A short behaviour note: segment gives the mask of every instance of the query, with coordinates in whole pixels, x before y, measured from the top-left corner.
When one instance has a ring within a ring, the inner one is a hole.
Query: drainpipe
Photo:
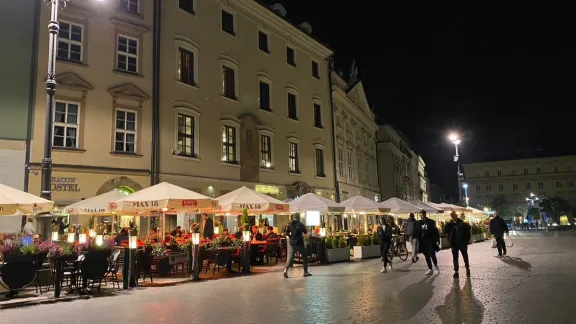
[[[150,184],[155,186],[159,181],[159,165],[160,161],[159,154],[159,142],[160,116],[159,112],[160,106],[160,102],[159,98],[160,94],[160,56],[161,34],[161,21],[162,9],[160,0],[154,0],[153,29],[153,76],[152,111],[152,134],[151,171]]]
[[[335,126],[334,110],[333,95],[333,87],[331,79],[331,75],[333,71],[333,65],[334,59],[332,55],[328,59],[328,67],[329,65],[328,74],[328,78],[330,101],[330,110],[331,124],[333,143],[333,163],[334,183],[336,195],[335,196],[337,204],[340,202],[340,193],[338,179],[336,151],[337,149]]]
[[[30,145],[32,138],[32,134],[34,122],[34,112],[35,106],[37,74],[38,60],[39,32],[39,24],[41,8],[39,1],[36,1],[34,6],[33,31],[32,43],[31,60],[31,67],[29,79],[29,97],[26,134],[25,144],[24,183],[24,191],[28,193],[29,183],[29,172],[30,174],[29,165],[31,156]]]

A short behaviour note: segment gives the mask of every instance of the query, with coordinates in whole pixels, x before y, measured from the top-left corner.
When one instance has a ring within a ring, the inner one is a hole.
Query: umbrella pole
[[[166,233],[165,226],[165,213],[166,212],[162,211],[162,225],[161,223],[162,236],[160,237],[164,238],[165,236],[165,231]]]

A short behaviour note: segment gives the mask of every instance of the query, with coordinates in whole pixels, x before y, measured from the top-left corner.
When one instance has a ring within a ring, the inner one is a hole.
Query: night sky
[[[374,106],[380,124],[391,124],[408,138],[416,152],[424,157],[430,180],[451,192],[457,192],[456,168],[453,162],[454,147],[445,137],[452,129],[462,134],[461,159],[463,163],[507,158],[514,154],[518,156],[529,156],[537,149],[539,156],[546,155],[576,153],[576,144],[572,135],[575,103],[576,54],[572,31],[576,29],[572,19],[512,16],[402,16],[393,14],[407,12],[376,5],[374,1],[340,2],[323,0],[305,1],[282,1],[288,12],[287,18],[295,22],[307,21],[313,26],[315,36],[335,50],[336,66],[343,69],[346,77],[352,58],[356,59],[369,101]]]

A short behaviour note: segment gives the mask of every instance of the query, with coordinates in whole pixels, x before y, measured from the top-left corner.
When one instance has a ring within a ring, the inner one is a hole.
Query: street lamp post
[[[469,207],[469,199],[467,190],[468,186],[468,184],[467,183],[463,183],[462,187],[464,188],[465,196],[465,201],[466,207]]]
[[[455,148],[454,162],[456,163],[457,167],[457,174],[459,193],[459,198],[461,204],[463,200],[462,193],[462,192],[464,177],[463,173],[461,171],[459,161],[459,153],[458,146],[461,142],[461,141],[459,137],[456,133],[453,133],[449,135],[449,140],[454,144]]]

